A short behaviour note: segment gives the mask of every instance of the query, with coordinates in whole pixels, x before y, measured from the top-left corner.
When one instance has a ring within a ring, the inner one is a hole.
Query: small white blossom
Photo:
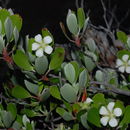
[[[129,55],[126,54],[122,56],[122,59],[117,59],[116,64],[116,66],[120,72],[124,73],[126,71],[128,73],[130,73],[130,64]]]
[[[94,101],[92,99],[88,97],[85,102],[85,103],[89,104]]]
[[[115,118],[121,116],[122,114],[122,110],[119,108],[114,108],[115,104],[114,102],[110,102],[107,106],[108,107],[102,106],[99,111],[100,115],[104,116],[100,119],[101,124],[104,126],[106,126],[108,124],[112,127],[116,127],[118,124],[118,120]]]
[[[45,36],[43,39],[42,37],[39,33],[38,35],[36,35],[34,39],[35,39],[35,41],[32,45],[32,50],[35,51],[37,52],[35,52],[36,56],[41,57],[43,56],[44,52],[48,54],[51,54],[53,50],[53,49],[49,44],[53,41],[51,37],[49,36]]]

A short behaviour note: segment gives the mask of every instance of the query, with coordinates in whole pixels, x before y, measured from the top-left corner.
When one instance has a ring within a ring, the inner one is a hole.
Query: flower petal
[[[109,124],[111,127],[115,127],[119,124],[118,123],[117,119],[113,118],[111,118],[109,122]]]
[[[130,66],[127,66],[126,68],[126,72],[129,73],[130,73]]]
[[[118,68],[120,72],[124,73],[125,69],[125,66],[122,66]]]
[[[48,54],[51,54],[53,50],[54,49],[50,46],[46,46],[45,48],[45,52]]]
[[[37,50],[40,46],[38,43],[33,43],[32,45],[32,49],[33,51]]]
[[[36,53],[37,58],[38,57],[42,57],[43,55],[43,49],[41,48],[37,50]]]
[[[111,113],[113,109],[115,104],[114,102],[110,102],[107,106],[107,108]]]
[[[122,66],[120,65],[124,65],[123,64],[122,60],[118,59],[117,58],[116,65],[117,67]]]
[[[90,103],[94,101],[92,99],[88,97],[85,102],[89,104]]]
[[[123,55],[122,58],[123,61],[128,61],[129,55]]]
[[[107,111],[106,107],[102,106],[99,111],[100,114],[103,115],[109,115],[108,111]]]
[[[42,43],[42,36],[39,34],[35,36],[35,41],[41,43]]]
[[[48,44],[52,42],[52,38],[50,36],[46,36],[46,38],[45,36],[43,40],[44,42],[44,43]]]
[[[106,126],[108,122],[109,118],[108,116],[105,116],[101,118],[100,121],[103,126]]]
[[[114,112],[114,115],[118,117],[122,115],[122,110],[119,108],[115,108],[113,114]]]

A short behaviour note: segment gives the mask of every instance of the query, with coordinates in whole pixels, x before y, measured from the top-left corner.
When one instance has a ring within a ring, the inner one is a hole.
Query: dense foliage
[[[21,37],[20,32],[22,25],[22,19],[18,14],[14,14],[11,9],[0,9],[0,70],[3,71],[1,78],[0,95],[0,129],[28,130],[41,129],[67,130],[98,129],[119,129],[124,130],[128,128],[130,121],[130,107],[129,103],[130,89],[130,37],[121,31],[108,31],[104,28],[97,29],[93,26],[90,25],[89,17],[86,18],[83,8],[79,8],[76,12],[69,10],[66,19],[66,24],[69,31],[66,31],[65,27],[62,22],[60,25],[62,30],[69,42],[65,44],[55,44],[53,36],[48,29],[43,28],[41,34],[37,34],[33,39],[28,36],[24,38]],[[71,39],[68,35],[67,32],[71,35]]]

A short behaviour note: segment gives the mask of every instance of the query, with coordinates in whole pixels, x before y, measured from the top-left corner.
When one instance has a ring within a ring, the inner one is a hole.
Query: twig
[[[59,78],[63,81],[66,82],[66,80],[65,79],[60,77],[61,76],[57,76],[53,74],[49,74],[50,77],[56,78],[60,79]]]
[[[84,0],[81,0],[81,8],[84,8]]]
[[[78,0],[76,0],[75,3],[77,10],[79,7]]]
[[[58,118],[53,119],[53,123],[54,122],[58,121],[62,119],[62,117],[58,117]]]
[[[110,28],[109,23],[108,25],[107,14],[107,10],[105,5],[103,1],[104,0],[101,0],[101,2],[103,9],[104,12],[103,17],[106,25],[108,29]]]
[[[127,96],[130,96],[130,91],[124,90],[118,88],[113,85],[102,82],[95,81],[91,81],[90,84],[92,84],[103,85],[107,87],[107,90],[106,91],[110,92],[110,91],[115,93]],[[105,90],[103,89],[102,89],[103,92]],[[101,92],[101,88],[99,89]],[[92,88],[94,88],[93,86]],[[90,86],[90,88],[91,88],[91,87]]]
[[[6,98],[1,92],[0,94],[0,98],[2,103],[2,100],[9,102],[12,102],[23,105],[27,105],[29,104],[25,102],[17,99],[18,100],[14,99]]]

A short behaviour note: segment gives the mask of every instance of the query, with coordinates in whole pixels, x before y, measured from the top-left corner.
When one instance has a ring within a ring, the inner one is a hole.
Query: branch
[[[1,92],[0,94],[0,99],[1,99],[0,103],[2,103],[2,100],[9,102],[15,102],[13,103],[24,105],[26,105],[29,104],[21,100],[16,99],[18,100],[14,99],[6,98]]]
[[[78,0],[76,0],[75,3],[77,10],[79,7]]]
[[[100,88],[99,90],[99,88],[97,89],[97,87],[90,87],[90,88],[98,90],[99,91],[110,92],[110,91],[115,93],[118,94],[125,95],[126,96],[130,96],[130,91],[124,90],[118,88],[113,85],[101,82],[95,81],[91,81],[90,84],[92,84],[103,85],[107,87],[107,89],[105,90]]]

